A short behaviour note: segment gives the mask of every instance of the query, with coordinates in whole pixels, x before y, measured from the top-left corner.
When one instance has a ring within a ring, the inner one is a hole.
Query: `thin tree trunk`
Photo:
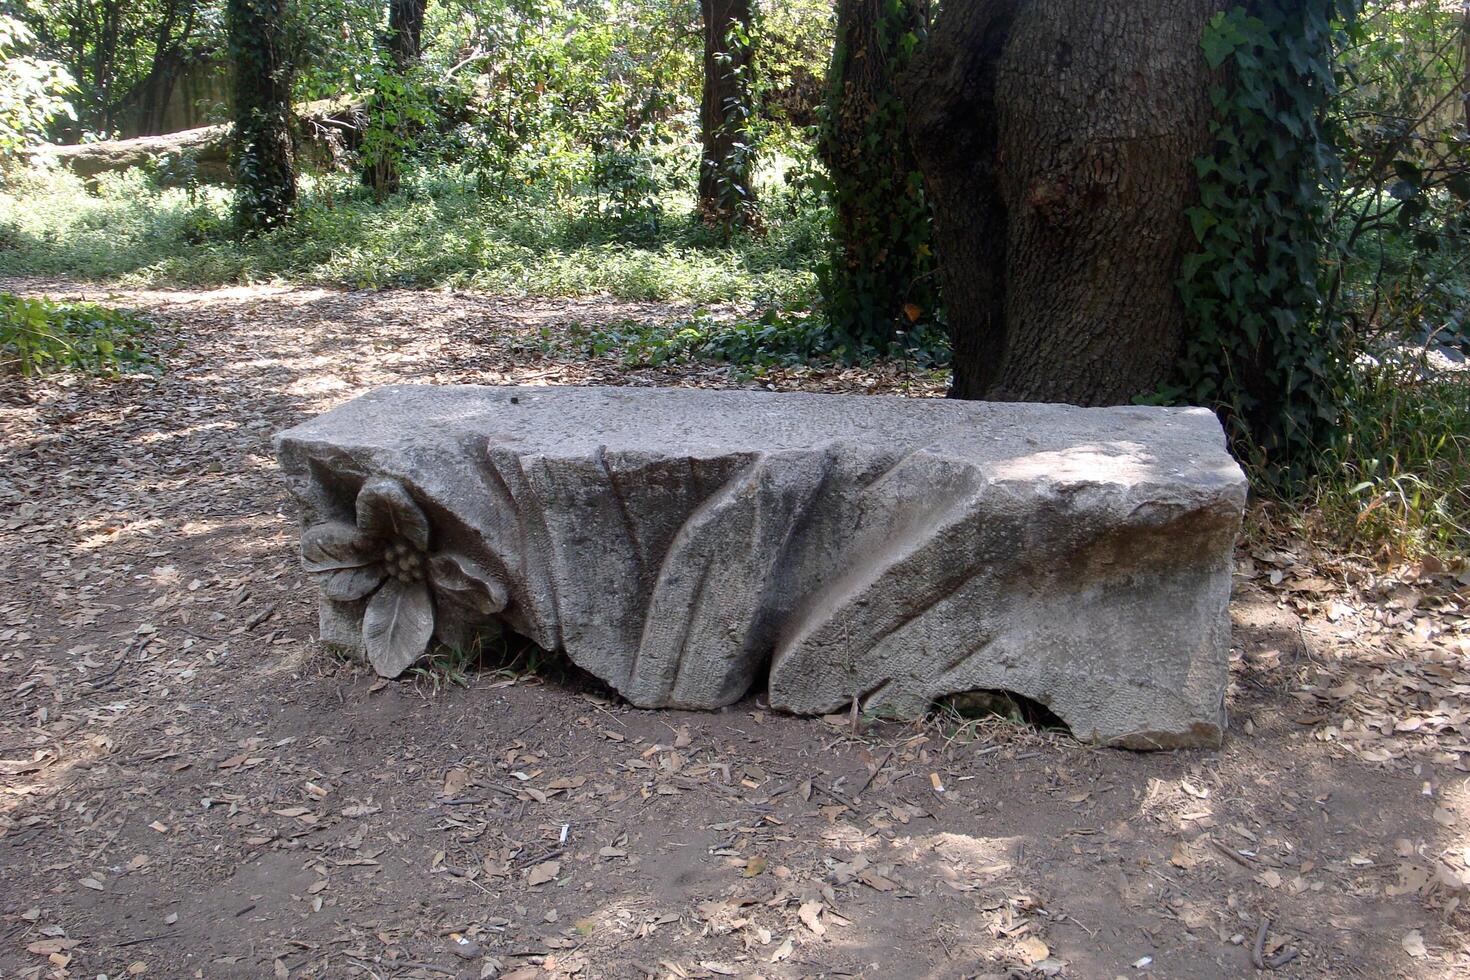
[[[1470,134],[1470,0],[1466,0],[1462,5],[1461,31],[1462,81],[1462,96],[1463,116],[1466,132]]]
[[[427,0],[390,0],[388,30],[384,43],[392,70],[401,77],[407,75],[417,64],[421,55],[422,37]],[[376,196],[380,200],[398,191],[401,184],[401,177],[395,153],[388,152],[364,166],[362,177],[364,184],[373,188]],[[370,104],[368,111],[372,112],[376,106]],[[376,96],[372,102],[379,102]]]
[[[406,71],[417,64],[422,52],[422,35],[425,18],[427,0],[390,0],[388,39],[388,48],[393,59],[400,71]]]
[[[754,219],[755,196],[750,180],[753,157],[749,143],[749,117],[751,110],[751,0],[700,0],[704,31],[704,86],[700,116],[702,149],[698,188],[699,209],[705,220],[726,226],[747,223]]]
[[[1186,319],[1175,281],[1192,239],[1185,213],[1196,197],[1193,161],[1210,149],[1210,74],[1199,46],[1207,20],[1229,0],[962,0],[944,5],[928,40],[901,81],[915,150],[934,211],[934,230],[954,348],[953,397],[1105,404],[1124,403],[1165,383],[1182,347]]]
[[[234,71],[235,125],[236,217],[244,231],[258,231],[281,224],[290,216],[296,197],[294,158],[290,129],[292,69],[284,54],[284,0],[227,0],[227,18],[230,49]]]

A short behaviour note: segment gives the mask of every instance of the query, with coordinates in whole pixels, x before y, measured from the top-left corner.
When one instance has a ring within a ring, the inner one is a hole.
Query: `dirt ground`
[[[271,433],[383,382],[743,384],[719,367],[626,370],[617,362],[549,354],[541,337],[571,322],[670,316],[670,308],[612,302],[521,300],[454,294],[268,288],[111,292],[61,283],[7,283],[0,288],[107,299],[157,318],[170,367],[163,377],[0,385],[0,977],[898,977],[1056,976],[1069,977],[1450,977],[1470,974],[1464,898],[1470,879],[1470,575],[1432,565],[1382,571],[1263,538],[1239,550],[1230,737],[1222,751],[1140,754],[1092,748],[1001,720],[870,726],[773,714],[753,698],[718,713],[636,711],[579,680],[530,665],[473,674],[465,688],[434,674],[388,684],[314,646],[314,594],[294,556],[295,529],[268,449]],[[762,381],[778,388],[936,394],[935,382],[897,369],[784,372]]]

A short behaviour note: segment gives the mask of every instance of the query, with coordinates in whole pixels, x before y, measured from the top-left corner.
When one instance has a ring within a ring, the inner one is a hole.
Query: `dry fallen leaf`
[[[537,886],[555,880],[560,871],[560,861],[547,861],[530,869],[526,879],[530,886]]]
[[[821,902],[811,901],[802,904],[798,911],[799,919],[818,937],[826,935],[826,928],[820,920],[820,916],[823,906]]]
[[[1419,930],[1412,930],[1404,936],[1401,942],[1402,947],[1407,954],[1414,958],[1425,958],[1429,955],[1422,935]]]
[[[1050,955],[1050,950],[1046,943],[1034,936],[1026,936],[1018,944],[1018,950],[1024,962],[1029,965],[1047,959]]]

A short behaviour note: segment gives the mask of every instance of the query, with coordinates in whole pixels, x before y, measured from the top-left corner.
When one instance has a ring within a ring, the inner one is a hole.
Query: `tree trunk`
[[[294,158],[290,128],[292,69],[284,54],[284,0],[227,0],[227,21],[230,51],[234,73],[235,125],[236,217],[244,231],[257,231],[280,225],[290,216],[296,197]]]
[[[914,179],[918,167],[906,136],[903,107],[894,82],[907,60],[905,53],[925,30],[926,4],[920,0],[839,0],[836,35],[819,149],[833,182],[834,247],[822,279],[824,303],[834,329],[860,343],[882,346],[915,321],[934,317],[937,297],[929,232],[930,217],[920,182]]]
[[[748,224],[755,219],[755,196],[750,180],[754,154],[748,140],[752,79],[751,0],[700,0],[704,31],[704,86],[700,117],[702,149],[698,187],[699,209],[705,220],[728,227],[734,224]]]
[[[422,50],[422,34],[424,25],[427,0],[390,0],[387,46],[393,61],[400,71],[406,71],[417,64]]]
[[[1463,120],[1466,132],[1470,134],[1470,0],[1466,0],[1462,5],[1461,16],[1461,30],[1462,84],[1461,88]]]
[[[426,0],[390,0],[388,31],[383,43],[388,56],[388,68],[402,79],[416,66],[420,57],[426,6]],[[396,148],[402,140],[394,138],[392,147],[367,163],[363,169],[362,182],[372,188],[379,201],[398,191],[401,181]],[[376,94],[370,102],[368,112],[374,112],[382,102],[382,94]]]
[[[1227,0],[958,0],[943,6],[929,38],[901,80],[913,144],[934,210],[934,231],[954,349],[953,397],[1102,404],[1124,403],[1165,383],[1182,346],[1186,315],[1175,283],[1192,238],[1185,212],[1197,198],[1193,161],[1210,150],[1210,73],[1200,47],[1206,22]]]

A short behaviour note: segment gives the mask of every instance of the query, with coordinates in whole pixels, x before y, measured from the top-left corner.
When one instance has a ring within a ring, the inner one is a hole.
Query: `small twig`
[[[407,968],[411,968],[422,969],[453,977],[459,977],[459,972],[455,970],[449,969],[425,962],[417,961],[409,961],[397,965]]]
[[[892,757],[896,751],[896,745],[885,754],[859,789],[854,793],[854,797],[859,797],[870,786]]]
[[[123,948],[157,940],[170,938],[169,934],[157,934],[159,935],[148,936],[122,941],[112,944],[114,948]]]
[[[508,740],[513,740],[528,732],[533,728],[540,724],[543,720],[544,716],[539,716],[528,724],[511,735]]]
[[[1270,918],[1266,916],[1262,921],[1257,931],[1251,955],[1251,961],[1257,970],[1265,970],[1266,966],[1263,956],[1265,942],[1271,922]]]
[[[1281,952],[1266,963],[1268,969],[1275,970],[1285,965],[1295,959],[1299,952],[1294,948]]]
[[[1062,916],[1058,917],[1058,921],[1064,920],[1077,926],[1089,935],[1089,937],[1095,939],[1097,934],[1095,930],[1090,929],[1078,920],[1070,913],[1066,913]]]
[[[1254,870],[1254,864],[1249,859],[1212,837],[1206,838],[1212,846],[1236,863],[1249,870]]]
[[[859,809],[855,803],[850,799],[834,789],[830,789],[812,780],[811,784],[813,789],[822,793],[850,808],[856,813]]]
[[[536,864],[543,863],[558,857],[564,853],[564,849],[558,848],[549,851],[541,855],[525,858],[519,857],[515,859],[517,865],[521,867],[526,867]]]

